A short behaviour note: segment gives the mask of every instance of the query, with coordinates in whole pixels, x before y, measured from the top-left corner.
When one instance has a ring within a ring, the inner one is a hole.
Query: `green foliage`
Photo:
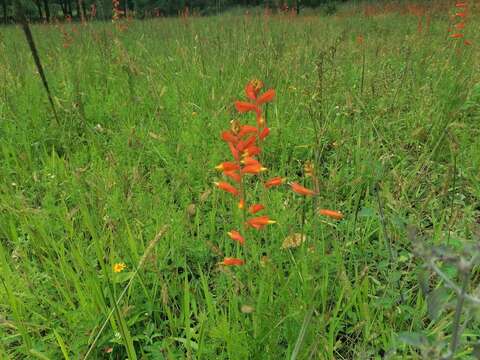
[[[124,32],[113,22],[31,26],[61,121],[56,125],[21,29],[3,26],[0,35],[0,335],[0,358],[81,359],[112,309],[112,314],[89,359],[153,358],[244,359],[254,358],[379,359],[441,358],[450,347],[458,297],[436,273],[424,271],[419,282],[416,275],[425,262],[414,255],[407,233],[412,225],[423,247],[437,246],[444,260],[452,253],[474,254],[479,232],[480,162],[478,110],[479,50],[445,38],[448,21],[444,13],[434,14],[427,33],[418,34],[416,20],[396,13],[366,18],[360,12],[338,5],[336,18],[312,11],[306,16],[224,14],[220,16],[132,20]],[[320,177],[320,197],[305,201],[284,188],[266,193],[270,216],[278,222],[263,232],[248,234],[245,267],[224,270],[217,267],[223,253],[235,254],[238,249],[226,235],[236,202],[215,190],[212,183],[220,177],[213,167],[225,158],[225,144],[217,137],[233,118],[250,119],[233,111],[233,101],[244,98],[243,85],[252,78],[259,78],[277,91],[277,99],[267,107],[267,122],[272,129],[262,161],[271,173],[302,182],[304,161],[312,159]],[[479,310],[466,303],[459,321],[462,330],[456,358],[467,359],[478,353]],[[288,235],[304,232],[307,240],[299,247],[282,251],[281,244]],[[316,206],[341,210],[346,216],[341,222],[317,216]],[[458,268],[441,259],[437,263],[450,281],[459,282]],[[142,257],[157,232],[166,223],[170,229],[146,257]],[[474,265],[468,293],[473,295],[478,283],[478,267]],[[111,267],[120,261],[128,265],[124,273],[114,274]],[[113,305],[132,278],[133,282],[116,309]],[[145,265],[134,279],[132,275],[142,258]],[[480,32],[471,32],[473,44],[480,44]],[[385,228],[382,224],[377,192],[382,201]],[[473,17],[468,26],[478,29],[478,18]],[[65,32],[74,40],[64,48]]]

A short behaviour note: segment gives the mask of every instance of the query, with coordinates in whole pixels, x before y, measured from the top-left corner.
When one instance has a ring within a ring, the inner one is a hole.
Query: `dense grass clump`
[[[480,231],[480,55],[480,23],[472,7],[465,32],[472,44],[448,37],[451,11],[441,8],[428,13],[428,27],[406,11],[370,12],[343,8],[334,15],[225,15],[206,18],[163,19],[110,23],[35,25],[32,29],[59,118],[57,124],[20,27],[2,27],[0,37],[0,359],[82,359],[91,346],[90,359],[144,358],[261,359],[302,358],[326,359],[435,358],[447,353],[454,333],[460,334],[456,358],[471,359],[479,340],[478,308],[468,299],[458,312],[459,297],[436,272],[424,272],[439,245],[448,256],[455,250],[462,256],[476,254]],[[225,159],[225,144],[218,136],[233,118],[245,119],[234,110],[234,101],[244,97],[243,86],[255,77],[276,90],[276,99],[264,109],[271,131],[262,161],[270,175],[304,182],[306,161],[311,161],[319,179],[319,197],[304,199],[285,189],[264,194],[270,216],[278,223],[248,237],[246,264],[235,268],[218,266],[226,253],[235,255],[238,246],[227,236],[236,202],[215,189],[213,182],[220,178],[214,167]],[[435,257],[438,268],[473,297],[479,285],[478,267],[472,264],[468,283],[462,282],[462,269]],[[340,222],[318,215],[317,207],[340,209],[345,216]],[[286,237],[301,233],[307,239],[297,248],[281,249]],[[113,272],[114,264],[126,264],[124,271]],[[167,224],[164,237],[154,237]],[[127,284],[132,285],[114,307]],[[99,329],[112,311],[104,331]]]

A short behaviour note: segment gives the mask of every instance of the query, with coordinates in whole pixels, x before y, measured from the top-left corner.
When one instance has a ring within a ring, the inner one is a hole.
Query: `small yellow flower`
[[[121,272],[127,267],[125,263],[115,263],[113,267],[113,271],[116,273],[120,273]]]

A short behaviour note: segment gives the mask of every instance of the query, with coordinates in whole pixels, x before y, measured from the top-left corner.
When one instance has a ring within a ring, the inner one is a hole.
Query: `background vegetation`
[[[314,7],[330,3],[342,2],[342,0],[338,1],[326,0],[120,0],[119,7],[124,11],[134,13],[138,17],[150,17],[160,14],[164,16],[169,15],[177,15],[188,8],[190,12],[195,12],[203,14],[215,14],[236,6],[250,7],[259,6],[277,9],[287,6],[299,12],[301,7]],[[3,21],[13,21],[13,10],[14,2],[18,1],[23,3],[30,19],[50,21],[53,18],[64,17],[68,16],[80,19],[83,12],[87,17],[92,15],[92,6],[97,8],[96,18],[107,19],[111,18],[112,8],[112,0],[0,0],[0,4],[2,8]]]
[[[35,25],[32,29],[58,114],[55,120],[22,32],[14,26],[0,28],[0,358],[81,359],[93,343],[92,359],[179,359],[246,359],[313,358],[317,359],[446,358],[455,333],[460,335],[456,359],[477,359],[480,323],[474,301],[468,300],[457,312],[460,298],[447,281],[465,284],[464,291],[478,297],[480,274],[474,262],[468,269],[468,282],[463,281],[466,265],[452,260],[478,255],[480,224],[480,71],[478,10],[471,6],[465,33],[472,45],[448,37],[454,11],[450,3],[435,4],[419,15],[400,4],[339,8],[335,16],[309,12],[303,16],[227,13],[220,16],[171,18],[77,24]],[[303,182],[305,161],[312,160],[322,182],[318,204],[344,212],[342,222],[318,217],[313,203],[282,189],[263,195],[277,224],[248,238],[246,264],[238,268],[218,267],[224,253],[235,254],[236,246],[227,236],[235,203],[211,185],[219,176],[213,167],[226,157],[225,145],[218,136],[233,118],[248,119],[235,113],[232,102],[243,97],[244,84],[255,77],[276,89],[277,98],[266,110],[271,131],[262,160],[272,174]],[[285,237],[302,231],[308,240],[299,248],[281,249]],[[116,309],[113,304],[132,277],[134,282]],[[128,269],[114,274],[112,265],[124,261]],[[112,308],[116,311],[103,332],[99,329]],[[152,239],[167,224],[167,234],[152,245]],[[133,277],[140,260],[144,267]],[[433,262],[441,272],[430,271]]]

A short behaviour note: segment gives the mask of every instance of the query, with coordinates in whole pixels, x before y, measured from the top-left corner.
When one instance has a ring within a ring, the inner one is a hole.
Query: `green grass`
[[[425,244],[478,242],[480,199],[480,55],[480,22],[473,14],[466,29],[474,46],[466,47],[447,38],[449,21],[446,13],[435,13],[428,33],[418,34],[416,18],[395,13],[366,18],[361,13],[351,16],[311,15],[297,18],[225,15],[205,18],[133,21],[126,32],[118,32],[111,23],[75,25],[74,43],[65,50],[59,26],[36,25],[32,29],[62,123],[56,124],[20,27],[0,28],[0,359],[81,359],[111,310],[115,310],[92,352],[90,359],[250,359],[340,359],[421,358],[420,352],[399,340],[398,333],[422,332],[432,339],[450,341],[454,308],[449,305],[438,319],[431,319],[416,276],[421,261],[412,255],[412,245],[407,236],[407,226],[420,228]],[[252,78],[259,78],[277,91],[277,99],[268,106],[268,122],[272,130],[262,158],[271,175],[282,175],[293,181],[303,181],[302,168],[307,159],[314,161],[322,183],[318,204],[344,212],[346,218],[338,223],[314,215],[312,200],[300,198],[284,188],[260,194],[276,224],[248,235],[244,267],[220,269],[218,250],[230,256],[241,253],[226,235],[234,223],[234,201],[211,185],[220,176],[213,167],[230,155],[219,135],[232,118],[249,119],[234,112],[233,101],[244,98],[243,87]],[[466,323],[457,358],[468,359],[480,331],[477,313]],[[147,256],[117,309],[113,306],[155,235],[166,224],[169,230]],[[284,237],[302,230],[308,236],[305,245],[293,250],[280,250]],[[364,86],[361,92],[362,48],[356,41],[358,34],[364,36],[365,62]],[[385,212],[386,234],[381,225],[376,187]],[[124,261],[128,267],[122,274],[112,273],[112,265]],[[242,305],[253,306],[253,313],[242,313]],[[394,260],[389,257],[388,237],[392,243]],[[470,286],[478,286],[478,270]],[[261,256],[268,256],[269,262],[262,267]],[[430,282],[434,288],[439,280],[433,275]],[[186,210],[195,203],[195,214]]]

